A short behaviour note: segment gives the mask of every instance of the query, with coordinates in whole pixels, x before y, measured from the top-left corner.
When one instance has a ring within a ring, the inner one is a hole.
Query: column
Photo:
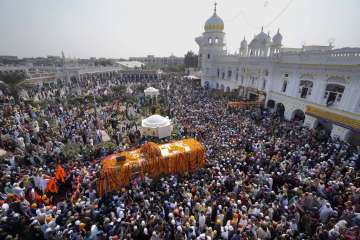
[[[332,131],[331,132],[331,137],[333,138],[337,138],[341,140],[345,140],[346,136],[350,130],[347,129],[340,126],[334,124],[333,127]]]
[[[289,108],[291,107],[283,105],[285,106],[284,118],[289,121],[291,120],[292,116],[293,110]]]
[[[295,97],[298,96],[299,82],[299,80],[300,74],[294,71],[295,72],[289,72],[288,84],[287,88],[290,88],[285,92],[289,93],[287,95]]]
[[[312,99],[315,103],[322,104],[324,101],[324,95],[327,82],[322,79],[318,79],[314,81],[314,86],[312,92]],[[318,81],[318,82],[315,81],[319,80]]]
[[[313,129],[315,127],[317,120],[316,118],[309,115],[305,114],[304,125],[305,126],[309,128],[309,129]]]

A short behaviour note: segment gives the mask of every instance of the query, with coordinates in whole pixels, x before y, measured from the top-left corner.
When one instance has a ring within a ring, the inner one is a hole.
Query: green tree
[[[18,98],[18,94],[20,91],[25,80],[26,80],[26,76],[24,72],[0,72],[0,87],[4,90],[9,94],[11,95],[16,99]]]
[[[113,61],[110,59],[99,59],[95,61],[95,66],[109,66],[113,65]]]
[[[192,51],[188,51],[185,56],[184,59],[184,63],[186,68],[197,68],[198,66],[198,55],[197,55],[193,52]]]

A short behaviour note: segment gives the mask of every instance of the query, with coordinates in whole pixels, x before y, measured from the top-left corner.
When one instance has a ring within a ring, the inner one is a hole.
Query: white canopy
[[[172,123],[171,122],[169,118],[163,117],[159,115],[153,115],[143,120],[142,121],[142,126],[143,134],[149,136],[153,136],[157,137],[162,138],[170,136],[173,129]]]
[[[155,88],[151,87],[149,87],[145,89],[144,92],[146,96],[158,96],[159,94],[159,90]]]
[[[159,115],[153,115],[143,120],[142,121],[142,126],[145,127],[155,128],[167,126],[171,124],[171,121],[167,118],[163,117]]]

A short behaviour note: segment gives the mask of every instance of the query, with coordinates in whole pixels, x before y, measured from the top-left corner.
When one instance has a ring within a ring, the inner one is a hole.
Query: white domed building
[[[252,56],[268,56],[269,49],[271,45],[271,39],[269,34],[265,34],[262,28],[260,33],[254,37],[254,39],[250,42],[249,47],[249,55]]]
[[[146,136],[150,136],[154,137],[163,138],[171,136],[171,134],[173,130],[173,125],[170,119],[169,118],[158,115],[153,115],[143,120],[142,121],[142,134]]]
[[[355,139],[360,145],[360,93],[360,48],[350,48],[334,49],[331,43],[327,46],[314,45],[297,48],[287,48],[283,46],[283,36],[278,28],[275,35],[271,37],[270,33],[265,33],[264,28],[248,43],[245,38],[241,41],[238,53],[230,54],[226,51],[225,36],[225,23],[218,14],[215,4],[213,15],[205,22],[203,34],[195,39],[199,47],[199,65],[201,69],[201,86],[228,91],[237,90],[242,97],[258,101],[265,98],[265,106],[289,120],[295,119],[303,121],[304,125],[310,128],[326,129],[332,137],[351,141]]]
[[[153,87],[149,87],[145,89],[144,92],[145,96],[154,97],[158,97],[160,93],[159,94],[159,90]]]
[[[226,54],[226,51],[224,50],[225,44],[224,21],[217,15],[216,8],[215,4],[214,12],[212,16],[205,22],[204,29],[205,31],[201,37],[196,38],[196,41],[200,47],[199,56],[199,60],[200,65],[204,64],[205,66],[214,59],[219,56],[222,56]]]

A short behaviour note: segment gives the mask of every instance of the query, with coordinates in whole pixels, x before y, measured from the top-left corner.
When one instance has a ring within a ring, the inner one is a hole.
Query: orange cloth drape
[[[53,178],[51,178],[47,185],[47,191],[49,191],[53,193],[56,193],[58,190],[57,180],[54,176]]]
[[[77,176],[76,181],[77,182],[75,191],[73,192],[75,193],[73,193],[71,198],[73,203],[75,203],[78,199],[80,195],[81,180],[80,176]]]
[[[51,178],[47,185],[47,187],[46,191],[54,193],[58,192],[59,186],[58,187],[58,182],[60,182],[65,183],[65,179],[66,175],[65,171],[61,165],[60,164],[56,166],[55,172],[55,176]]]
[[[35,191],[34,194],[34,201],[37,203],[42,203],[43,201],[41,195],[37,193],[39,192]]]
[[[205,149],[203,145],[194,139],[184,139],[184,140],[167,144],[159,145],[152,143],[147,143],[141,148],[133,151],[116,154],[105,157],[102,161],[102,170],[100,179],[98,182],[98,191],[101,196],[106,192],[120,189],[120,188],[129,184],[133,175],[137,174],[143,177],[146,174],[152,177],[157,177],[162,174],[170,174],[192,172],[205,165]],[[117,157],[125,157],[126,160],[118,162]]]
[[[55,171],[55,178],[63,183],[65,182],[65,179],[66,175],[65,171],[62,167],[61,165],[58,165]]]

